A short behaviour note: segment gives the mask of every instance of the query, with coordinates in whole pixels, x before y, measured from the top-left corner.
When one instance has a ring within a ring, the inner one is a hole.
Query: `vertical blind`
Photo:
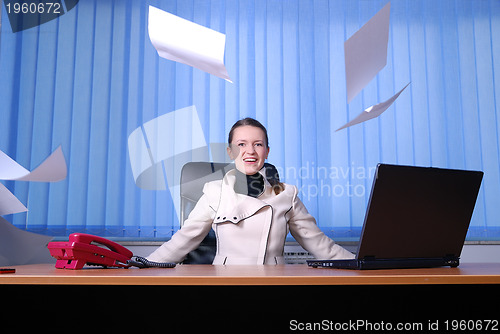
[[[61,236],[78,231],[113,237],[146,238],[168,238],[180,227],[170,191],[143,190],[135,185],[129,160],[127,138],[137,128],[161,115],[194,105],[207,143],[224,143],[231,125],[238,119],[249,116],[259,119],[268,129],[271,149],[268,161],[277,166],[284,181],[298,186],[302,200],[328,236],[338,239],[359,237],[376,164],[380,162],[397,164],[483,170],[485,174],[468,235],[468,239],[500,239],[500,119],[497,104],[500,94],[500,2],[493,0],[468,1],[392,0],[387,65],[351,103],[347,104],[343,43],[384,6],[388,1],[316,0],[177,0],[80,0],[74,8],[58,18],[30,29],[12,33],[3,5],[0,48],[0,149],[28,169],[33,169],[61,144],[68,164],[68,177],[54,184],[1,181],[29,208],[28,212],[5,217],[17,227],[39,233]],[[234,84],[185,65],[159,58],[148,37],[147,22],[148,4],[226,34],[225,64]],[[340,131],[334,131],[372,105],[387,99],[411,82],[392,107],[378,118]],[[175,129],[171,135],[172,141],[181,136],[183,129]]]

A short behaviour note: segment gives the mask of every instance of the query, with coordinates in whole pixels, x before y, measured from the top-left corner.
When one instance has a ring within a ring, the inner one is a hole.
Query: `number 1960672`
[[[38,3],[20,3],[17,2],[13,3],[5,3],[6,9],[8,14],[14,13],[15,14],[61,14],[61,3],[42,3],[44,2]]]

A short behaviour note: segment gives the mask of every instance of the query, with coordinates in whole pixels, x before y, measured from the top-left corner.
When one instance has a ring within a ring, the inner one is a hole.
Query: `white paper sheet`
[[[41,263],[49,263],[54,261],[49,252],[46,246],[52,239],[52,237],[28,232],[17,228],[0,216],[0,266],[6,266],[30,264]]]
[[[62,150],[61,146],[60,146],[47,158],[36,168],[32,171],[21,177],[12,180],[24,181],[47,182],[57,182],[62,180],[66,178],[67,174],[67,168],[64,156]]]
[[[5,180],[27,181],[44,182],[56,182],[64,179],[67,175],[67,167],[61,147],[60,146],[36,168],[31,172],[23,167],[3,152],[0,150],[0,179]],[[27,211],[26,207],[4,186],[0,183],[0,216],[4,215],[17,213]]]
[[[348,104],[377,74],[377,73],[385,67],[387,60],[387,51],[389,31],[390,7],[390,1],[360,29],[344,43],[345,66],[346,78],[347,98]]]
[[[225,35],[221,33],[176,16],[152,6],[149,6],[149,13],[148,30],[151,42],[157,51],[160,57],[185,64],[196,68],[232,82],[224,65]]]
[[[14,180],[27,175],[29,171],[20,165],[6,154],[0,150],[0,179],[7,180]]]
[[[23,167],[3,152],[0,150],[0,179],[5,180],[34,181],[41,182],[56,182],[65,178],[67,173],[67,167],[61,147],[59,146],[56,150],[37,167],[31,172]]]
[[[379,116],[386,110],[390,107],[403,91],[410,83],[408,83],[405,87],[392,97],[386,101],[372,106],[366,109],[354,119],[343,126],[336,130],[336,132],[343,129],[351,126],[357,124],[361,123]]]
[[[26,207],[18,200],[16,196],[11,193],[4,185],[0,183],[0,216],[28,211]]]

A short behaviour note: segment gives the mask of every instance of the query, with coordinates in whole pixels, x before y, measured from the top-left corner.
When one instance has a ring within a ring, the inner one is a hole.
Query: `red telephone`
[[[74,233],[69,236],[69,242],[50,242],[47,246],[51,255],[57,259],[55,267],[69,269],[81,269],[85,264],[94,265],[99,265],[105,267],[123,267],[127,268],[130,266],[127,261],[132,259],[133,253],[125,247],[104,238],[93,235],[81,233]],[[98,246],[102,245],[110,249],[108,249]]]

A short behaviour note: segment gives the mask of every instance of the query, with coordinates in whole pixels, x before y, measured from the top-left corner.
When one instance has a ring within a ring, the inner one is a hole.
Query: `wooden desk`
[[[490,263],[481,264],[462,264],[457,268],[404,269],[360,271],[350,270],[318,269],[310,268],[306,265],[249,266],[180,265],[172,269],[151,268],[147,269],[102,269],[95,267],[87,267],[81,270],[75,270],[55,269],[53,264],[14,266],[16,274],[0,274],[0,284],[35,285],[187,285],[211,286],[230,285],[240,286],[279,285],[416,285],[453,284],[500,284],[500,264]]]

